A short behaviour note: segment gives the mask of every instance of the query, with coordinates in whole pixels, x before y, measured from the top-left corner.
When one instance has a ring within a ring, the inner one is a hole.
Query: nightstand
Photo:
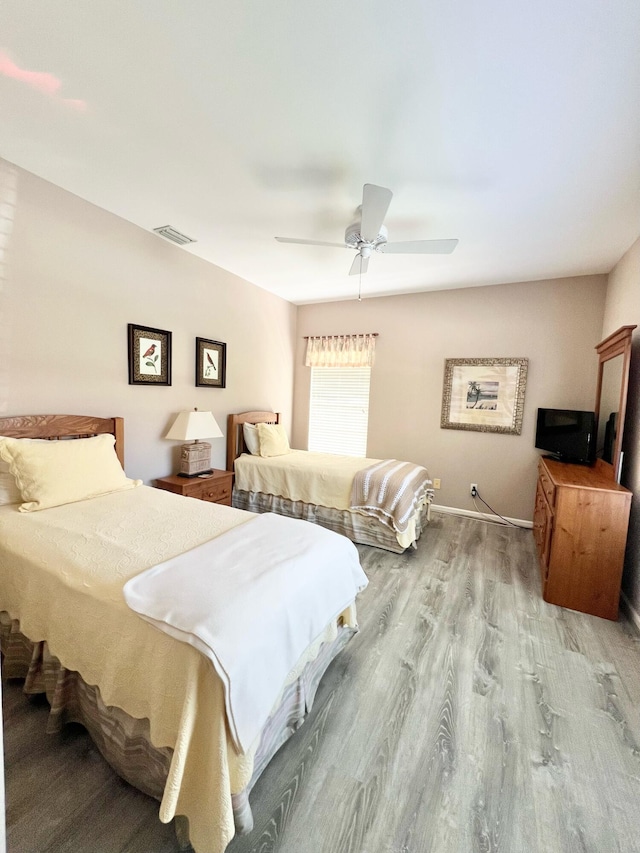
[[[231,506],[231,502],[233,479],[233,473],[225,470],[215,470],[205,477],[198,477],[188,478],[174,475],[154,480],[155,487],[181,495],[216,503]]]

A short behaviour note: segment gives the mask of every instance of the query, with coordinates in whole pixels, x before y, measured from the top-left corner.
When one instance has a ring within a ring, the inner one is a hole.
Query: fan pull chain
[[[362,301],[361,296],[361,286],[362,278],[361,280],[362,272],[362,256],[360,256],[360,262],[359,279],[358,300],[360,302]]]

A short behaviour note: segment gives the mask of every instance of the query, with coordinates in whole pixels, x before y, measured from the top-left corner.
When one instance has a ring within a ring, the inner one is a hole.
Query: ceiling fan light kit
[[[396,254],[450,254],[458,244],[458,239],[408,241],[402,242],[387,242],[388,232],[383,223],[393,195],[390,189],[371,184],[364,184],[362,204],[356,209],[356,219],[346,228],[344,244],[293,238],[275,237],[279,242],[355,249],[357,253],[348,275],[360,275],[367,272],[369,258],[373,252]]]

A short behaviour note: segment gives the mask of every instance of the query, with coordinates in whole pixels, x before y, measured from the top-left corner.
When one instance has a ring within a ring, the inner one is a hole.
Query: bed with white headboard
[[[433,498],[432,482],[425,468],[407,462],[352,457],[290,449],[280,423],[280,413],[264,411],[249,411],[227,416],[227,470],[235,472],[232,506],[255,512],[272,512],[313,522],[344,535],[356,543],[370,545],[399,553],[416,544],[429,519],[430,504]],[[396,505],[405,510],[401,519],[398,512],[388,512],[389,502],[385,506],[375,499],[392,484],[397,496],[402,495],[403,502]],[[271,456],[271,449],[265,454],[253,427],[264,436],[271,427],[281,433]]]
[[[68,720],[83,722],[107,761],[129,782],[161,801],[160,819],[167,822],[175,816],[178,836],[185,850],[189,840],[198,853],[221,853],[235,831],[248,832],[253,824],[247,795],[276,750],[304,720],[324,670],[357,630],[353,598],[337,619],[333,617],[296,662],[292,677],[281,684],[279,699],[249,749],[239,749],[230,732],[224,687],[209,660],[192,645],[161,631],[127,606],[122,588],[152,567],[228,538],[236,530],[255,524],[256,517],[240,510],[183,497],[132,482],[124,475],[123,419],[59,415],[0,417],[0,630],[4,677],[26,677],[25,692],[46,692],[51,705],[51,730]],[[344,571],[361,571],[352,545],[352,555],[342,550]],[[243,629],[259,637],[262,619]],[[211,585],[215,584],[220,565],[213,559]],[[106,481],[97,472],[104,464],[109,469]],[[342,549],[341,537],[332,537],[331,544]],[[52,473],[64,481],[60,494]],[[99,444],[101,457],[91,468]],[[56,443],[46,446],[29,438]]]

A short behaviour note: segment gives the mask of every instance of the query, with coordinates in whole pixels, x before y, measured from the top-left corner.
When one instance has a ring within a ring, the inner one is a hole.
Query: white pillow
[[[256,425],[245,423],[243,426],[243,436],[246,449],[253,455],[259,455],[260,451],[260,442],[257,427]]]
[[[268,457],[284,455],[291,452],[286,432],[283,426],[278,424],[259,423],[257,426],[260,443],[260,457]]]
[[[116,491],[132,488],[141,484],[140,480],[134,481],[126,477],[114,450],[115,437],[107,434],[90,438],[39,442],[7,438],[0,442],[0,458],[7,462],[24,502],[19,506],[20,511],[29,512],[83,500]]]

